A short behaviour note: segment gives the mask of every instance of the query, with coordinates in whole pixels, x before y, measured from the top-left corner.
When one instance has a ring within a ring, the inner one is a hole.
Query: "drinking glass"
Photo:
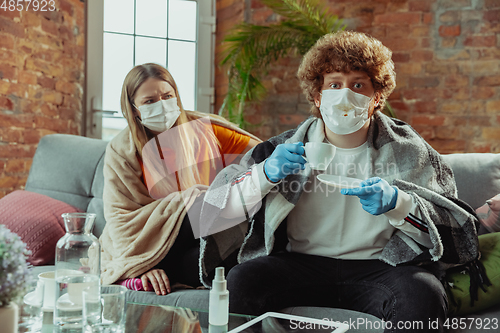
[[[91,286],[84,288],[82,293],[83,307],[83,333],[121,333],[125,332],[126,308],[126,296],[127,288],[119,285],[107,285],[105,286]]]
[[[44,298],[44,286],[43,281],[36,279],[28,283],[28,289],[26,294],[18,303],[19,313],[18,328],[18,332],[27,333],[41,332],[43,319],[43,313],[42,309]]]

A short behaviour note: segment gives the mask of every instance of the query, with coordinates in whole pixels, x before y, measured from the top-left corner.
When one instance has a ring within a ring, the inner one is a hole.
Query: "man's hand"
[[[385,180],[378,177],[374,177],[363,181],[358,188],[348,189],[342,189],[341,193],[345,195],[351,195],[358,196],[364,210],[373,215],[379,215],[393,209],[397,203],[398,192],[396,187],[391,187]]]
[[[170,282],[164,270],[160,269],[153,269],[143,274],[141,277],[140,277],[145,291],[151,291],[148,286],[148,282],[150,282],[154,290],[157,295],[165,295],[171,292]]]
[[[265,162],[264,167],[264,171],[269,180],[273,182],[277,182],[291,174],[295,174],[304,169],[306,161],[302,155],[303,155],[305,151],[302,142],[292,143],[278,145],[270,157]]]

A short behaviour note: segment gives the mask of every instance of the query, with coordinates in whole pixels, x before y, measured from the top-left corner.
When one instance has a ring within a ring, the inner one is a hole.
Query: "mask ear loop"
[[[142,123],[142,120],[138,114],[136,114],[135,119],[139,121],[139,123],[143,124]],[[140,110],[138,108],[135,104],[131,103],[131,104],[136,110]]]
[[[319,100],[315,100],[315,105],[318,109],[320,107],[320,103]],[[320,92],[319,93],[319,94],[322,98],[322,93]]]
[[[143,131],[145,135],[149,135],[147,134],[149,130],[149,129],[145,127],[142,123],[142,120],[140,116],[136,113],[135,117],[134,118],[136,122],[138,127]],[[138,110],[137,106],[134,105],[136,104],[130,103],[136,110]]]

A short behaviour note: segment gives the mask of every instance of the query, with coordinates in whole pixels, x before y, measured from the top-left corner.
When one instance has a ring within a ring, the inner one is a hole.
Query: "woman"
[[[140,277],[144,290],[151,290],[150,284],[158,296],[171,292],[171,285],[176,282],[193,286],[199,285],[198,270],[199,242],[194,236],[191,224],[196,228],[196,222],[189,219],[199,216],[198,202],[218,171],[257,144],[260,140],[220,117],[183,109],[176,84],[170,73],[160,65],[149,63],[134,67],[125,78],[122,90],[121,107],[129,126],[111,140],[107,148],[104,161],[104,185],[103,202],[106,225],[100,238],[102,250],[102,283],[109,284],[123,279]]]

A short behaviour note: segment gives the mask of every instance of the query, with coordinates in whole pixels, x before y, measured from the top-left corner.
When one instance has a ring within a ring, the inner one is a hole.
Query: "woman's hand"
[[[171,292],[170,282],[164,270],[160,269],[153,269],[143,274],[141,277],[140,277],[145,291],[150,291],[149,283],[152,285],[154,290],[157,295],[165,295]]]

